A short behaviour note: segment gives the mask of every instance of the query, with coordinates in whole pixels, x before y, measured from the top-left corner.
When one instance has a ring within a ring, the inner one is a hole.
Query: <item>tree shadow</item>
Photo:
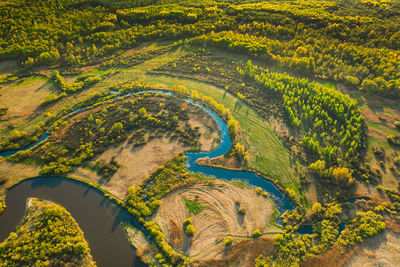
[[[182,230],[183,240],[182,249],[185,254],[188,255],[190,254],[190,252],[193,240],[193,235],[191,234],[187,234],[185,230],[185,227],[183,227]]]
[[[236,101],[234,108],[235,112],[237,110],[239,110],[245,105],[240,101]]]
[[[235,208],[237,216],[237,221],[240,227],[241,226],[242,226],[244,222],[245,214],[239,212],[240,207],[240,203],[235,202],[237,203],[235,203]]]

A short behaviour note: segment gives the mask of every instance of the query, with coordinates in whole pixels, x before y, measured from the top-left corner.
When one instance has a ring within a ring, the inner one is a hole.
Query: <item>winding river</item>
[[[140,229],[140,226],[132,216],[113,202],[104,197],[102,192],[84,183],[61,177],[39,177],[25,180],[8,190],[6,198],[7,209],[0,217],[0,240],[4,240],[8,235],[20,222],[25,213],[26,199],[30,197],[35,197],[52,200],[64,206],[76,220],[83,231],[88,242],[94,259],[99,266],[140,266],[144,265],[135,256],[135,249],[131,247],[123,231],[119,226],[120,223],[128,223]],[[184,154],[187,158],[186,167],[189,171],[228,181],[240,180],[253,187],[259,187],[269,193],[271,199],[275,204],[276,209],[281,213],[295,208],[294,204],[271,182],[253,172],[229,170],[225,169],[199,165],[195,162],[201,158],[212,158],[221,156],[228,152],[232,144],[226,123],[213,111],[196,101],[186,97],[186,100],[202,108],[217,121],[221,134],[221,143],[217,148],[209,152],[188,152]],[[0,154],[0,156],[9,156],[19,151],[30,149],[47,139],[48,135],[44,134],[36,143],[19,150],[10,151]],[[171,91],[149,90],[124,95],[121,97],[128,97],[136,94],[151,93],[159,93],[169,95],[174,95]],[[78,113],[82,109],[77,109],[63,117]],[[110,92],[117,94],[116,98],[122,96],[115,92]]]

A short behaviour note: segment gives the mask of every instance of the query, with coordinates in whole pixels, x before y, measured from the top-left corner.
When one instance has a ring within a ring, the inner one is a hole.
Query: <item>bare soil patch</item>
[[[236,157],[229,157],[224,155],[222,156],[210,159],[205,158],[199,159],[198,159],[196,163],[200,165],[208,166],[221,167],[233,169],[240,169],[244,166],[243,165]]]
[[[100,64],[95,64],[97,65],[93,65],[81,67],[81,71],[84,73],[87,73],[92,71],[96,68],[100,66]]]
[[[6,115],[8,120],[15,119],[25,119],[30,116],[52,91],[53,89],[52,85],[44,79],[40,79],[28,80],[29,78],[25,81],[18,81],[8,85],[1,88],[0,93],[0,106],[9,108]]]
[[[340,253],[342,252],[338,249],[334,248],[326,252],[326,253],[319,255],[315,257],[309,257],[304,260],[301,264],[301,266],[310,267],[319,267],[323,266],[330,267],[334,267],[343,266],[349,259],[354,253],[355,249],[353,247],[351,250],[344,252],[346,253]]]
[[[8,188],[13,185],[20,181],[24,180],[24,179],[38,176],[40,171],[40,167],[31,165],[19,164],[4,161],[0,163],[0,195],[5,193],[5,188]]]
[[[120,57],[124,57],[127,56],[141,52],[145,52],[149,50],[150,50],[150,48],[149,43],[145,42],[147,43],[143,43],[136,47],[131,49],[129,49],[124,52],[120,55]]]
[[[274,246],[274,237],[270,235],[266,235],[255,239],[239,237],[234,237],[231,245],[225,246],[222,242],[208,250],[196,256],[191,261],[192,266],[208,266],[221,267],[230,266],[235,267],[250,266],[254,266],[255,259],[261,254],[266,255],[270,255],[274,254],[275,247]]]
[[[140,147],[134,147],[126,141],[124,143],[109,149],[96,158],[108,162],[114,157],[121,167],[117,171],[102,187],[121,198],[124,198],[130,186],[138,186],[152,173],[160,166],[164,164],[174,156],[184,151],[185,147],[175,142],[170,142],[169,138],[163,138],[161,139],[155,139]],[[86,179],[91,176],[96,179],[100,183],[102,183],[103,178],[92,171],[82,168],[78,168],[74,174],[84,177]]]
[[[166,136],[161,137],[157,136],[147,142],[144,146],[135,146],[127,141],[132,137],[128,136],[124,142],[117,145],[112,146],[90,162],[93,163],[99,159],[108,162],[114,157],[120,166],[115,174],[107,181],[103,178],[92,171],[81,167],[77,168],[71,176],[81,178],[103,184],[104,188],[120,198],[125,198],[129,186],[138,186],[160,166],[164,165],[169,159],[191,148],[172,140]],[[216,140],[219,135],[217,123],[203,110],[185,102],[181,106],[189,113],[189,123],[192,127],[199,126],[201,150],[210,150],[217,145]],[[74,117],[73,120],[78,120],[83,115],[81,114]],[[60,137],[64,133],[68,126],[62,130]],[[145,138],[148,139],[148,133]]]
[[[250,236],[255,229],[259,229],[263,232],[276,232],[280,230],[269,222],[274,212],[274,205],[269,199],[257,194],[254,189],[240,187],[226,182],[215,180],[208,181],[198,181],[177,190],[167,196],[162,200],[162,204],[153,219],[159,224],[168,241],[176,250],[189,255],[195,255],[214,245],[223,238],[228,235],[243,236]],[[197,214],[189,216],[188,208],[185,205],[185,198],[196,201],[206,208]],[[191,217],[195,230],[193,236],[186,235],[183,225],[184,219]],[[246,211],[244,215],[238,212],[238,208],[242,208]]]
[[[372,199],[374,199],[378,201],[386,201],[388,200],[386,195],[381,192],[377,190],[375,186],[366,184],[364,183],[357,183],[356,186],[356,195],[359,196],[366,196]]]
[[[357,251],[344,266],[360,266],[364,267],[371,266],[400,266],[400,234],[395,233],[389,230],[387,230],[375,236],[369,238],[362,243],[359,247],[358,253]]]

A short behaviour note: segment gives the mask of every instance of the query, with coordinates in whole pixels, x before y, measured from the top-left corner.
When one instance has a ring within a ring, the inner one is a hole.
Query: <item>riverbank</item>
[[[231,143],[229,137],[227,125],[224,123],[222,119],[218,117],[215,113],[201,105],[202,104],[196,104],[201,107],[205,110],[212,116],[213,116],[217,123],[221,131],[221,142],[220,146],[216,149],[209,152],[200,152],[197,156],[201,157],[201,156],[218,154],[224,154],[230,149]],[[97,185],[98,189],[102,191],[103,192],[105,196],[113,198],[115,197],[109,194],[110,193],[105,193],[105,190],[99,186]],[[120,200],[121,199],[115,198],[118,203],[120,204],[124,203]],[[280,197],[275,197],[275,201],[283,196],[284,198],[284,194]],[[190,152],[191,157],[197,153]],[[94,186],[94,184],[89,182],[91,186]],[[279,190],[277,188],[275,191],[277,190],[277,193]],[[219,170],[222,171],[224,170]]]
[[[0,257],[2,264],[9,265],[39,265],[43,264],[54,265],[61,265],[68,264],[92,267],[97,266],[92,257],[89,246],[84,237],[84,234],[70,213],[63,207],[53,202],[46,200],[40,200],[36,198],[29,198],[26,202],[26,212],[16,232],[12,232],[4,242],[0,243],[1,253]],[[52,246],[54,235],[58,237],[59,243],[56,247]],[[40,236],[40,244],[38,244],[37,236]]]
[[[118,206],[117,202],[107,199],[102,191],[85,183],[69,179],[57,177],[44,177],[42,178],[34,178],[23,181],[9,190],[6,197],[7,207],[4,212],[0,217],[0,238],[3,239],[11,232],[20,221],[24,214],[26,201],[27,197],[34,197],[42,199],[49,199],[60,204],[71,213],[72,217],[76,220],[84,233],[91,249],[94,260],[101,266],[111,266],[114,264],[120,264],[124,266],[131,266],[135,264],[142,266],[135,256],[135,251],[126,239],[125,234],[119,226],[120,223],[128,223],[140,228],[140,225],[131,217],[127,211]],[[107,242],[100,242],[106,238]]]

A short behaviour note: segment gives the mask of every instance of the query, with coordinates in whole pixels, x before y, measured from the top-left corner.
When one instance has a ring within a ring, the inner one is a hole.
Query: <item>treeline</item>
[[[203,11],[201,8],[189,7],[185,7],[180,5],[174,4],[167,4],[160,6],[149,6],[141,8],[136,8],[120,10],[117,10],[116,14],[118,19],[126,21],[130,23],[151,24],[158,20],[165,20],[169,22],[192,23],[196,22],[198,17],[202,15]]]
[[[350,86],[376,94],[399,98],[400,94],[399,52],[400,44],[400,8],[398,2],[364,1],[359,0],[353,1],[342,0],[330,1],[274,1],[252,3],[242,2],[217,2],[206,0],[196,2],[183,0],[177,4],[166,0],[161,4],[155,4],[151,1],[134,1],[129,4],[125,1],[63,1],[49,0],[39,3],[23,0],[5,4],[0,7],[0,14],[3,19],[0,23],[0,58],[17,58],[24,66],[29,68],[35,65],[53,65],[60,64],[73,67],[88,64],[99,63],[103,57],[111,58],[125,49],[131,48],[139,42],[159,40],[177,40],[196,37],[193,43],[207,43],[264,58],[269,64],[276,64],[304,75],[342,82]]]
[[[130,187],[128,191],[128,196],[126,202],[128,211],[140,221],[146,228],[162,253],[157,258],[160,263],[168,262],[175,266],[181,266],[185,263],[186,257],[177,252],[168,244],[165,236],[157,224],[153,221],[149,220],[150,217],[162,203],[161,199],[171,191],[188,183],[190,177],[189,173],[185,167],[186,156],[179,155],[160,167],[138,187]]]
[[[295,39],[290,41],[281,41],[278,39],[270,38],[268,27],[262,22],[254,22],[251,24],[239,25],[239,33],[232,31],[226,31],[204,35],[191,39],[190,43],[196,45],[209,45],[231,50],[235,52],[248,54],[256,58],[260,58],[271,64],[275,64],[305,76],[316,77],[342,82],[348,86],[355,88],[374,94],[399,98],[400,96],[400,74],[397,72],[399,55],[397,51],[384,48],[369,48],[347,44],[318,37],[312,41],[308,40],[310,44]],[[259,33],[265,32],[266,37]],[[255,36],[251,32],[258,32]],[[275,30],[279,33],[283,30]],[[277,35],[273,33],[270,35]]]
[[[375,235],[387,228],[383,216],[378,213],[381,213],[379,206],[365,209],[367,210],[357,212],[356,216],[347,223],[343,222],[340,216],[342,212],[342,206],[337,203],[328,203],[324,205],[316,202],[307,216],[312,225],[312,234],[299,234],[301,224],[305,219],[305,215],[303,209],[298,209],[288,212],[283,215],[284,228],[281,234],[277,235],[275,239],[275,244],[277,249],[277,253],[268,257],[261,255],[255,260],[255,266],[300,266],[309,259],[324,253],[333,248],[339,249],[344,253],[348,247],[361,243],[366,238]]]
[[[38,65],[60,65],[73,67],[98,63],[100,58],[118,53],[123,49],[132,48],[138,41],[174,40],[191,37],[214,30],[224,28],[225,24],[218,13],[212,9],[208,10],[201,21],[197,21],[197,15],[203,9],[192,7],[186,7],[179,5],[141,7],[137,8],[131,7],[146,5],[146,2],[140,1],[128,3],[130,8],[118,10],[114,7],[119,6],[118,1],[65,1],[49,0],[39,3],[23,0],[12,3],[8,3],[0,7],[0,14],[3,19],[0,23],[0,59],[17,58],[22,66],[29,68]]]
[[[274,73],[256,66],[249,61],[245,70],[238,70],[259,83],[267,90],[274,92],[283,98],[283,104],[287,118],[291,125],[303,135],[302,142],[305,149],[309,154],[314,156],[317,161],[311,165],[311,169],[317,174],[321,176],[329,176],[334,177],[339,185],[343,182],[351,182],[351,168],[358,166],[361,159],[363,151],[366,147],[365,123],[362,115],[358,109],[356,101],[336,90],[312,83],[305,79],[295,78],[287,74]]]
[[[17,228],[16,232],[12,232],[4,242],[0,244],[0,266],[50,266],[75,265],[96,266],[90,254],[90,250],[82,232],[78,225],[69,212],[62,207],[51,202],[34,199],[29,199],[29,206],[27,212],[21,224]]]
[[[57,70],[54,70],[50,77],[51,81],[53,81],[56,86],[57,87],[62,91],[69,94],[78,92],[101,81],[102,80],[100,76],[92,74],[88,74],[80,75],[77,79],[76,81],[71,84],[66,83],[64,79],[59,73]],[[49,95],[47,99],[46,97],[46,102],[49,102],[54,101],[52,95]]]

